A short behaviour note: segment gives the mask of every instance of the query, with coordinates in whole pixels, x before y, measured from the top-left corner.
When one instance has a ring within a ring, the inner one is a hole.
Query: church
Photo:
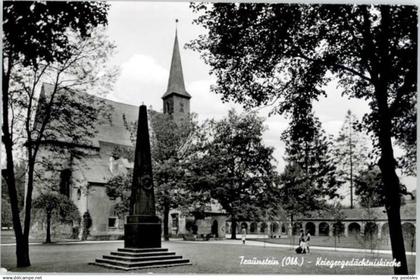
[[[118,216],[115,210],[115,206],[119,198],[113,200],[107,195],[105,185],[112,177],[123,172],[132,172],[134,163],[123,157],[114,158],[113,153],[116,147],[123,148],[133,147],[130,132],[125,124],[137,122],[139,107],[93,96],[89,96],[100,101],[110,108],[109,119],[98,119],[95,124],[96,133],[92,139],[91,144],[83,146],[85,156],[77,158],[72,156],[70,152],[64,154],[59,157],[61,169],[54,174],[50,174],[51,178],[57,178],[60,193],[69,197],[75,204],[79,210],[81,216],[90,216],[91,224],[88,239],[121,239],[124,233],[124,220]],[[163,107],[163,113],[171,115],[175,121],[180,121],[190,113],[190,100],[192,96],[186,91],[182,67],[178,38],[176,30],[167,88],[162,97]],[[224,238],[225,230],[226,216],[221,208],[215,204],[207,206],[205,218],[196,219],[188,213],[183,213],[175,209],[170,212],[169,227],[172,236],[181,236],[188,233],[192,233],[191,224],[195,224],[195,234],[204,236],[212,233],[214,237]],[[63,237],[82,238],[83,226],[83,220],[80,225],[58,225],[52,230],[57,237]],[[42,87],[40,97],[49,96],[53,89],[51,85],[45,83]],[[49,149],[45,147],[39,152],[44,157],[56,157]],[[32,232],[40,234],[43,230],[41,223],[35,223]],[[62,140],[59,144],[65,149],[73,144]],[[37,194],[43,181],[41,179],[35,187],[34,198]],[[62,94],[66,94],[65,90]]]

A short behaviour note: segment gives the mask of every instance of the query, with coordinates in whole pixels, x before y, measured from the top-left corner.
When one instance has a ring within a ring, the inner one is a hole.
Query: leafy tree
[[[114,200],[119,199],[114,206],[114,210],[119,218],[123,218],[129,213],[130,201],[131,190],[132,178],[132,173],[126,172],[128,173],[123,173],[112,177],[106,184],[106,192],[109,198]]]
[[[360,174],[356,176],[355,181],[355,193],[358,195],[360,204],[363,207],[367,208],[383,206],[385,203],[384,190],[384,186],[379,168],[371,167],[360,172]]]
[[[34,210],[38,210],[45,217],[46,223],[46,239],[45,243],[51,243],[51,225],[53,217],[58,217],[62,223],[69,222],[73,222],[80,223],[80,216],[79,211],[76,205],[66,196],[60,194],[54,193],[41,193],[33,202],[33,206]]]
[[[275,103],[277,112],[281,114],[300,109],[306,110],[307,105],[325,94],[323,88],[332,78],[336,79],[347,97],[368,100],[371,111],[364,116],[362,128],[374,134],[374,146],[380,154],[378,164],[382,173],[393,256],[402,266],[393,268],[396,274],[407,274],[408,270],[401,227],[399,195],[401,191],[398,177],[396,172],[397,162],[394,155],[393,138],[410,152],[415,145],[416,110],[417,42],[417,10],[416,6],[400,5],[330,5],[223,3],[206,4],[196,3],[191,6],[199,14],[195,22],[209,31],[190,44],[193,49],[199,51],[217,79],[213,91],[221,95],[223,100],[232,100],[253,107]]]
[[[368,149],[365,142],[365,139],[359,131],[354,128],[357,123],[356,116],[348,109],[343,125],[335,142],[335,149],[334,153],[338,169],[340,170],[340,174],[345,180],[349,182],[350,188],[350,208],[354,207],[353,198],[354,190],[354,176],[360,172],[370,162],[367,162],[368,154]]]
[[[93,28],[99,25],[107,24],[107,13],[109,5],[103,2],[15,2],[11,1],[3,4],[3,44],[2,93],[3,114],[2,139],[6,153],[6,171],[1,175],[6,179],[11,205],[16,242],[17,267],[23,267],[30,266],[28,239],[30,226],[30,217],[32,201],[33,173],[40,142],[43,138],[46,125],[51,118],[50,113],[50,108],[56,92],[62,89],[61,81],[77,76],[75,80],[85,77],[84,81],[98,74],[94,67],[103,62],[102,58],[106,53],[98,52],[90,67],[86,64],[76,72],[74,66],[79,60],[92,58],[92,51],[85,58],[82,40],[91,37]],[[24,123],[23,128],[18,130],[26,134],[22,142],[27,143],[28,165],[27,189],[25,201],[24,223],[22,227],[19,215],[18,199],[14,166],[14,148],[16,144],[15,120],[20,117]],[[47,110],[36,134],[30,137],[34,122],[33,117],[36,106],[38,84],[47,76],[53,80],[54,90],[46,106]],[[24,110],[15,110],[16,106],[24,107]],[[71,131],[67,126],[65,131]]]
[[[236,239],[236,221],[243,219],[252,219],[259,218],[267,212],[272,206],[272,198],[277,188],[277,174],[272,163],[274,159],[272,155],[273,148],[263,145],[262,135],[264,130],[263,120],[252,113],[239,115],[232,109],[225,118],[220,121],[211,121],[207,129],[207,140],[200,155],[193,171],[195,177],[199,178],[196,187],[209,193],[212,198],[217,200],[230,216],[232,223],[232,239]]]
[[[181,163],[182,156],[180,152],[183,146],[187,144],[188,138],[192,135],[194,127],[193,119],[188,116],[178,121],[169,114],[151,113],[151,125],[153,130],[152,143],[152,155],[154,163],[154,174],[156,186],[156,196],[158,208],[163,215],[164,235],[164,240],[169,240],[169,214],[170,210],[182,206],[187,198],[185,174],[185,167]]]

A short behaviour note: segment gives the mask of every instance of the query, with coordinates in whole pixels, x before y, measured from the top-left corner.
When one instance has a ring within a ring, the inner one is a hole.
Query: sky
[[[211,118],[220,119],[227,115],[230,108],[234,108],[238,111],[243,111],[240,105],[231,103],[223,103],[218,95],[210,92],[210,86],[214,83],[215,79],[209,75],[209,68],[200,57],[198,53],[182,47],[187,43],[206,31],[200,27],[191,23],[196,16],[189,7],[189,3],[183,2],[136,2],[111,2],[109,17],[108,32],[110,39],[114,41],[117,47],[117,53],[110,63],[120,66],[120,74],[113,91],[107,98],[128,104],[139,105],[143,103],[158,111],[162,111],[162,102],[161,98],[166,89],[168,78],[176,25],[175,19],[179,20],[177,27],[178,31],[178,37],[181,48],[181,56],[185,82],[187,91],[192,95],[191,104],[191,111],[197,113],[200,121]],[[341,97],[341,92],[334,81],[325,88],[328,96],[319,100],[314,106],[315,114],[319,117],[323,127],[328,134],[337,135],[342,125],[346,113],[349,109],[360,119],[364,113],[369,111],[367,103],[361,100],[351,100]],[[271,109],[267,108],[259,111],[259,115],[266,118],[265,124],[267,128],[264,134],[264,143],[275,148],[274,156],[277,160],[277,167],[280,172],[285,164],[283,159],[284,145],[280,140],[281,132],[288,127],[288,121],[280,116],[267,116]]]

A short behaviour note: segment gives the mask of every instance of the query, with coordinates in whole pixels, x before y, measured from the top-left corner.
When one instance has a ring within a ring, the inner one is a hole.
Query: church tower
[[[166,114],[171,114],[176,121],[182,118],[186,115],[190,113],[190,103],[191,95],[186,91],[185,86],[182,67],[178,41],[177,34],[177,29],[175,35],[172,58],[167,89],[165,93],[162,97],[163,101],[163,112]]]

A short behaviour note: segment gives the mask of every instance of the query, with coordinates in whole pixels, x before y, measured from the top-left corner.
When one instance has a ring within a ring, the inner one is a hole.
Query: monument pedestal
[[[95,262],[89,264],[115,269],[124,270],[126,271],[153,268],[187,265],[191,265],[191,262],[187,259],[183,259],[183,257],[179,256],[165,248],[146,248],[142,249],[138,248],[118,248],[117,251],[113,251],[108,255],[103,255],[102,258],[96,258]]]
[[[156,216],[131,215],[127,217],[127,222],[124,228],[124,248],[161,248],[161,224],[159,218]]]
[[[124,247],[110,253],[110,255],[103,255],[102,258],[97,258],[92,264],[104,267],[123,270],[136,270],[141,269],[187,265],[191,265],[190,259],[185,259],[181,256],[179,256],[165,248],[161,248],[161,224],[158,216],[134,215],[127,216],[127,223],[125,224]]]

